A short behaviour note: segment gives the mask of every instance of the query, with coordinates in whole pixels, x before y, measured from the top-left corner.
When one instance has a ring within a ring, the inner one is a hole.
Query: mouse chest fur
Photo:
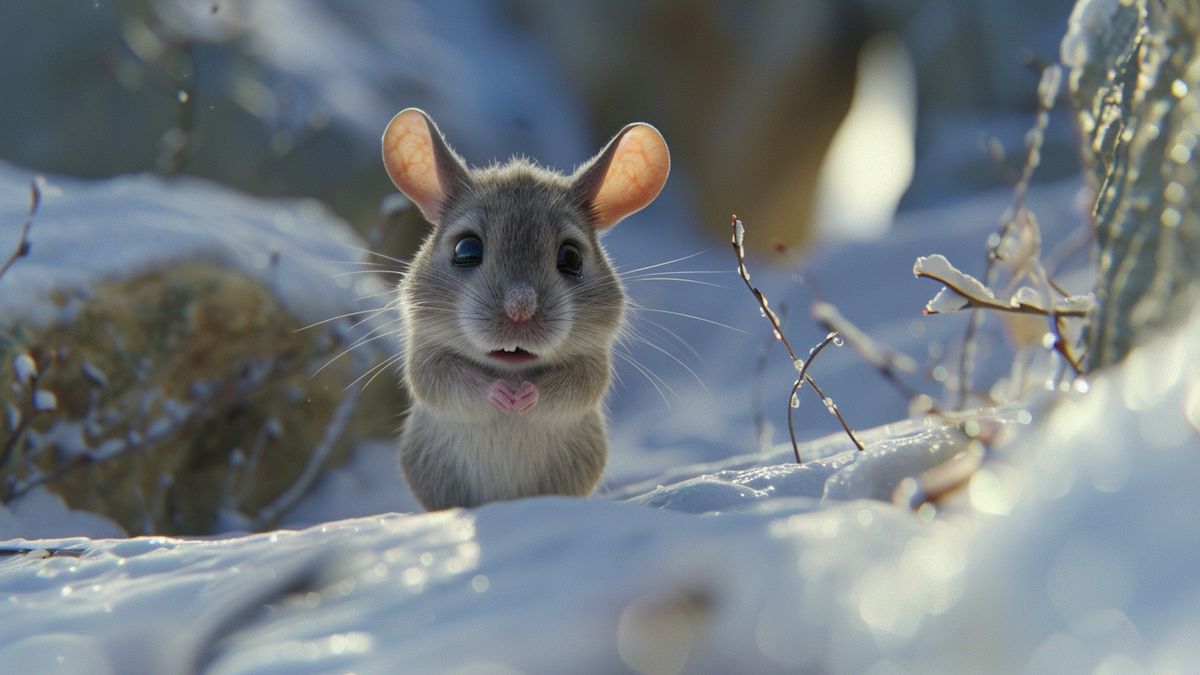
[[[454,507],[471,507],[493,501],[548,494],[587,495],[600,479],[606,460],[605,427],[599,412],[590,412],[566,421],[497,418],[468,423],[441,415],[425,406],[417,405],[411,410],[401,438],[401,465],[412,490],[423,505],[430,510]]]

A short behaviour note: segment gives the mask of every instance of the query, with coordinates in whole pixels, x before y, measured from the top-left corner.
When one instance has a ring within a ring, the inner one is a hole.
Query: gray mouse
[[[586,496],[596,488],[607,459],[607,436],[603,404],[612,374],[612,350],[623,325],[626,294],[599,240],[600,233],[650,203],[660,192],[669,174],[670,156],[664,139],[654,127],[639,123],[625,126],[598,154],[568,177],[519,158],[483,169],[468,168],[424,112],[411,108],[395,115],[382,138],[384,165],[393,183],[416,204],[432,227],[399,284],[399,304],[404,327],[403,379],[413,400],[400,438],[400,462],[411,491],[426,509],[435,510],[545,494]]]

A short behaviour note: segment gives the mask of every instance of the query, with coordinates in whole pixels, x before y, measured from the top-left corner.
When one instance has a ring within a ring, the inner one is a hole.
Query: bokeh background
[[[29,169],[94,177],[141,171],[200,175],[256,194],[313,197],[326,202],[387,252],[404,255],[419,235],[419,222],[402,233],[379,225],[398,205],[378,162],[378,136],[392,114],[408,105],[426,108],[469,162],[482,165],[520,153],[566,171],[576,166],[628,121],[647,120],[662,129],[674,152],[671,208],[723,239],[730,212],[737,211],[763,233],[752,244],[796,243],[819,237],[877,237],[886,232],[894,210],[928,205],[1003,185],[1008,178],[984,149],[988,135],[1015,152],[1033,114],[1039,63],[1055,61],[1071,0],[780,0],[749,3],[658,0],[593,3],[540,0],[448,1],[174,0],[80,1],[48,0],[8,8],[0,25],[0,97],[0,157]],[[1067,116],[1058,116],[1047,134],[1039,180],[1077,174],[1076,150]]]

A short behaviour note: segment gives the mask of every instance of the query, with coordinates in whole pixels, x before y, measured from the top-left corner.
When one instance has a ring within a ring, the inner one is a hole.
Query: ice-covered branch
[[[943,288],[926,305],[924,311],[926,315],[947,313],[963,309],[989,309],[997,311],[1045,316],[1052,314],[1061,317],[1086,317],[1095,302],[1091,294],[1070,296],[1057,300],[1046,300],[1037,290],[1030,287],[1020,287],[1009,301],[999,300],[991,289],[977,279],[957,269],[942,255],[935,254],[928,256],[918,257],[913,266],[914,276],[928,278],[943,284]]]
[[[737,273],[758,303],[762,314],[770,323],[775,336],[784,346],[798,375],[788,400],[788,412],[789,430],[792,431],[792,411],[796,393],[803,383],[807,382],[826,408],[836,419],[859,451],[864,450],[864,445],[849,426],[836,405],[823,391],[808,372],[807,363],[800,358],[784,334],[779,317],[769,306],[769,302],[763,293],[751,283],[745,260],[744,237],[745,232],[743,223],[734,213],[731,217],[732,235],[731,240],[738,263]],[[798,446],[793,430],[791,440],[798,462],[800,461]],[[815,347],[810,359],[825,346],[825,342]],[[837,335],[832,335],[826,339],[832,341]]]

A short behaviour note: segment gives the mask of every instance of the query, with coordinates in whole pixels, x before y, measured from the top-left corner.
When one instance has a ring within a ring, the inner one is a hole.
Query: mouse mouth
[[[493,359],[506,363],[513,364],[527,363],[535,360],[539,357],[535,354],[519,347],[512,347],[514,348],[493,350],[488,352],[488,356]]]

